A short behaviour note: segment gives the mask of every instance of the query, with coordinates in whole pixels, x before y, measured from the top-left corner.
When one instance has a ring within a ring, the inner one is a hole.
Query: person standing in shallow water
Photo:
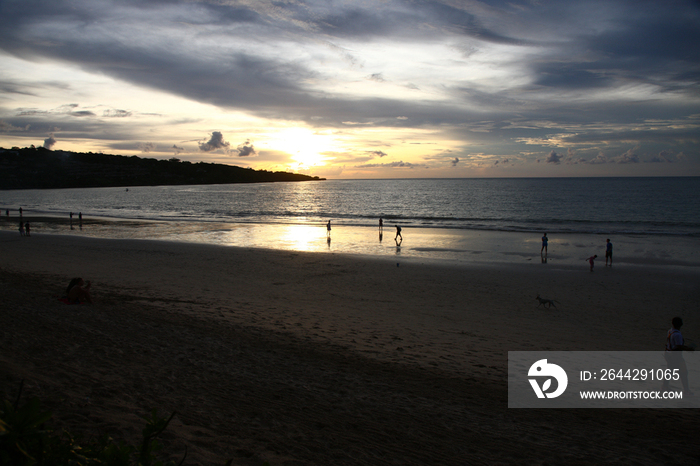
[[[548,243],[547,233],[546,232],[543,234],[542,241],[541,253],[543,252],[547,253]]]
[[[606,263],[605,265],[608,266],[608,258],[610,262],[610,266],[612,266],[612,260],[613,246],[609,239],[607,239],[606,242],[606,251],[605,255]]]
[[[327,223],[327,237],[330,238],[331,234],[331,223],[330,219]]]

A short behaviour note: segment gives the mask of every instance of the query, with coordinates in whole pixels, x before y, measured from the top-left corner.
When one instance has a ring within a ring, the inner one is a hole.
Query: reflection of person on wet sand
[[[396,226],[396,232],[395,241],[397,238],[401,238],[401,240],[403,239],[401,233],[401,227],[397,225]]]
[[[672,320],[672,327],[668,332],[667,337],[665,357],[669,368],[672,372],[675,368],[678,372],[683,386],[684,396],[692,395],[689,386],[687,370],[686,364],[682,352],[685,351],[694,351],[693,348],[686,346],[682,335],[680,329],[683,324],[682,318],[675,316]],[[669,381],[664,379],[663,388],[669,389]]]
[[[70,302],[77,303],[83,302],[92,303],[90,293],[91,283],[88,279],[86,285],[82,278],[77,277],[72,279],[68,286],[66,290],[67,297]]]

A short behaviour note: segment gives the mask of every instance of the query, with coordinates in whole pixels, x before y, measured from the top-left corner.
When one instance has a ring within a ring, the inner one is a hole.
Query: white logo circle
[[[561,395],[565,390],[568,384],[568,378],[566,372],[559,366],[555,364],[547,363],[547,359],[542,359],[535,362],[530,368],[528,372],[528,377],[548,377],[543,382],[541,387],[537,379],[528,379],[538,398],[555,398]],[[551,392],[547,392],[551,387],[552,378],[556,379],[557,383],[556,391]]]

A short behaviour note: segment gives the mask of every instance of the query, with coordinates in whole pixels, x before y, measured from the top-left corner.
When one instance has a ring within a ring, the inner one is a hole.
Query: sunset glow
[[[53,149],[223,163],[261,169],[294,171],[332,178],[365,178],[700,175],[700,100],[697,76],[700,11],[694,2],[678,1],[670,9],[658,3],[596,2],[455,2],[333,2],[332,9],[324,2],[174,1],[154,4],[91,0],[45,2],[12,0],[0,3],[0,22],[7,33],[0,40],[0,148],[40,146]]]

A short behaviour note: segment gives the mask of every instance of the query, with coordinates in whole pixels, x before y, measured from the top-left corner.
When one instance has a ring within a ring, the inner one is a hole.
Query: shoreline
[[[596,269],[605,267],[605,235],[577,233],[550,235],[549,250],[545,255],[540,254],[540,235],[529,232],[403,227],[404,241],[395,243],[393,226],[387,224],[380,238],[377,227],[364,227],[341,225],[332,225],[331,242],[327,238],[325,225],[265,223],[246,223],[120,219],[86,216],[81,226],[76,217],[71,226],[68,218],[26,215],[23,220],[32,223],[33,236],[43,234],[114,239],[141,239],[171,241],[192,244],[205,244],[289,251],[403,258],[415,258],[439,262],[524,264],[563,265],[587,267],[586,258],[597,253]],[[614,247],[614,264],[635,267],[700,268],[700,238],[633,234],[611,236]],[[1,217],[0,231],[16,231],[18,218]]]
[[[518,350],[662,350],[670,318],[682,314],[686,338],[700,340],[698,272],[695,268],[613,268],[594,273],[571,266],[541,267],[530,264],[442,263],[413,258],[399,262],[391,258],[126,239],[120,240],[49,235],[26,238],[0,231],[0,284],[7,295],[0,318],[0,371],[3,396],[16,396],[20,379],[25,379],[25,397],[39,395],[65,427],[106,431],[115,437],[137,438],[142,424],[138,417],[153,409],[179,413],[163,440],[174,458],[181,458],[185,443],[195,464],[223,464],[225,458],[235,458],[235,464],[376,464],[383,461],[410,464],[514,463],[519,461],[582,464],[620,461],[656,465],[671,456],[682,465],[698,461],[694,438],[695,413],[691,410],[508,410],[507,405],[507,352]],[[94,305],[67,306],[56,300],[73,275],[92,280]],[[537,307],[537,294],[558,300],[557,309]]]

